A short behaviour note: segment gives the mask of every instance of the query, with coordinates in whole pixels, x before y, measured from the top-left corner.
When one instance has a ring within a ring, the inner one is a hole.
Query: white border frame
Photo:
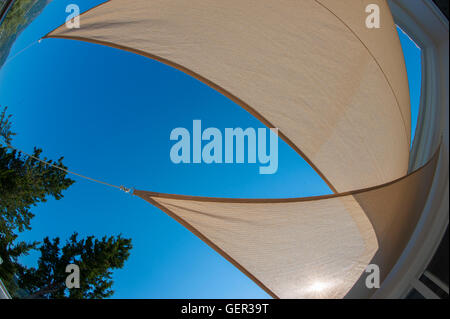
[[[416,286],[419,278],[426,269],[440,243],[448,226],[449,220],[449,77],[449,28],[447,19],[434,4],[431,0],[388,0],[395,22],[422,48],[422,83],[421,102],[417,127],[410,158],[410,171],[420,167],[431,157],[439,145],[441,145],[439,161],[428,200],[417,226],[405,250],[379,290],[374,294],[372,298],[401,298],[406,297],[412,287]]]

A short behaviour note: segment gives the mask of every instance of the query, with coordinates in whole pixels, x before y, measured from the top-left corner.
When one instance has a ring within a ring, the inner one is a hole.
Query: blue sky
[[[404,54],[408,77],[411,105],[411,146],[414,139],[414,135],[416,128],[419,110],[420,101],[421,93],[422,71],[421,56],[422,54],[420,49],[414,41],[401,29],[397,28]]]
[[[261,198],[266,197],[296,197],[329,194],[330,190],[310,166],[280,139],[279,146],[279,169],[275,175],[258,175],[258,164],[225,165],[221,164],[176,165],[170,161],[169,152],[173,143],[169,139],[170,131],[176,127],[191,128],[193,119],[201,119],[203,127],[217,127],[223,131],[225,127],[264,127],[261,123],[241,108],[209,87],[181,72],[153,60],[115,49],[77,41],[58,39],[46,39],[39,43],[31,44],[65,21],[65,7],[74,1],[56,0],[49,4],[42,14],[20,36],[11,51],[9,60],[0,71],[0,105],[8,107],[13,116],[13,128],[18,134],[14,140],[14,145],[30,153],[34,145],[44,149],[44,156],[54,159],[64,155],[68,169],[108,182],[151,191],[204,196]],[[131,255],[124,268],[114,273],[115,298],[265,298],[270,297],[248,278],[183,227],[159,210],[140,199],[111,188],[74,178],[76,182],[59,201],[51,200],[35,208],[32,230],[21,234],[21,240],[40,240],[45,236],[67,238],[76,230],[81,236],[94,235],[98,236],[122,234],[133,239]],[[405,54],[412,95],[413,123],[416,118],[420,88],[420,50],[412,44],[406,36],[400,35]],[[83,11],[103,1],[78,0],[77,3]],[[22,260],[33,266],[38,254],[32,254]]]

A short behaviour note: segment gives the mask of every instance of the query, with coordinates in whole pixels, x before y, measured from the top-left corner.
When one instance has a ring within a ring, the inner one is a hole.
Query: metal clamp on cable
[[[130,188],[128,188],[122,185],[118,188],[121,190],[125,192],[125,193],[129,193],[133,190]]]

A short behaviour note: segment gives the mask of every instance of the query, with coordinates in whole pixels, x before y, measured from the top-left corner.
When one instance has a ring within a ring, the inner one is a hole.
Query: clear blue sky
[[[59,0],[51,2],[43,13],[21,34],[10,53],[10,59],[0,71],[0,105],[6,105],[13,115],[14,129],[18,134],[13,141],[16,146],[30,152],[35,145],[44,149],[44,156],[53,159],[63,156],[70,170],[115,184],[121,184],[139,189],[178,194],[225,197],[293,197],[329,194],[330,190],[310,166],[280,139],[279,146],[279,169],[275,175],[258,175],[258,164],[223,165],[219,164],[174,165],[169,158],[169,150],[173,143],[169,139],[170,131],[176,127],[191,128],[193,119],[201,119],[203,127],[217,127],[223,131],[225,127],[265,127],[241,108],[207,86],[185,74],[160,63],[140,56],[103,46],[70,40],[50,39],[28,46],[65,21],[65,7],[74,1]],[[131,255],[124,268],[114,273],[115,298],[269,298],[266,293],[239,271],[183,227],[159,210],[142,200],[111,188],[74,178],[76,182],[59,201],[51,200],[35,208],[32,230],[21,234],[21,240],[40,240],[45,236],[67,238],[76,230],[81,236],[94,235],[98,236],[122,234],[134,241]],[[400,35],[406,57],[413,104],[413,123],[416,119],[420,92],[420,51],[406,36]],[[78,0],[77,3],[83,11],[103,1]],[[37,253],[22,259],[32,266],[36,261]]]

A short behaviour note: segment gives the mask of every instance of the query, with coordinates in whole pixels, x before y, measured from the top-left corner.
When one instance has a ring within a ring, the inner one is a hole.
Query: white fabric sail
[[[372,293],[364,285],[364,269],[370,262],[379,264],[383,280],[392,268],[414,229],[426,200],[438,156],[420,170],[407,176],[411,130],[409,92],[403,53],[389,8],[385,0],[249,0],[245,1],[231,0],[110,0],[82,14],[80,29],[68,29],[64,24],[45,37],[79,40],[108,46],[142,55],[169,65],[196,78],[228,97],[270,127],[277,127],[282,138],[314,168],[336,194],[327,196],[291,199],[222,199],[171,195],[140,191],[133,193],[160,208],[194,233],[242,271],[273,297],[288,298],[315,298],[367,297]],[[376,5],[379,10],[380,28],[367,28],[367,5]]]
[[[346,296],[357,298],[369,297],[375,290],[365,287],[365,269],[370,262],[379,266],[381,282],[388,275],[407,243],[423,210],[433,178],[438,158],[437,154],[423,167],[410,175],[385,185],[349,193],[305,198],[275,199],[233,199],[198,197],[163,194],[136,190],[134,194],[160,208],[195,234],[242,271],[273,297],[278,298],[342,298]]]
[[[218,90],[236,102],[269,126],[279,128],[280,136],[310,163],[335,192],[343,192],[382,184],[405,175],[407,171],[410,139],[410,115],[408,85],[402,50],[388,6],[384,0],[344,1],[306,0],[250,0],[246,1],[232,0],[223,1],[209,0],[111,0],[81,15],[80,29],[68,29],[64,24],[46,37],[81,40],[115,47],[152,58],[184,71]],[[365,24],[368,14],[365,10],[367,4],[379,4],[381,22],[380,29],[367,29]]]

